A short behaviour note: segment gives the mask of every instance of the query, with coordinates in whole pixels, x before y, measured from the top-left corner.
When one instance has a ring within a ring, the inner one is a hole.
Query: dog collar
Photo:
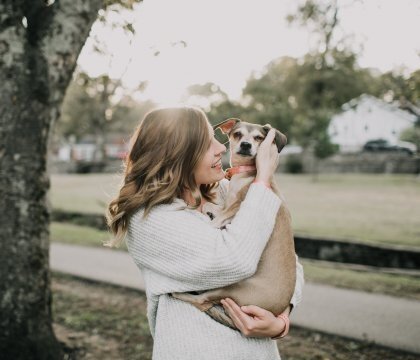
[[[240,165],[242,166],[238,166],[226,169],[225,174],[225,179],[226,177],[229,181],[233,175],[245,172],[254,171],[256,170],[256,167],[253,165]]]

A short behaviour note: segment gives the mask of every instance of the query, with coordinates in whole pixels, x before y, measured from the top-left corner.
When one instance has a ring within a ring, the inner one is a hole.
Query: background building
[[[342,106],[343,111],[332,117],[328,130],[332,142],[340,146],[340,152],[356,152],[361,150],[364,144],[368,141],[378,139],[383,139],[387,140],[391,143],[398,143],[400,134],[403,130],[413,127],[418,119],[416,115],[400,108],[397,104],[390,104],[370,95],[363,94],[359,97],[352,100]]]

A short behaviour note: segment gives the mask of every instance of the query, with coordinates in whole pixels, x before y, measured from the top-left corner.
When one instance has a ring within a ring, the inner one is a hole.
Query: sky
[[[134,11],[127,13],[110,13],[111,19],[117,20],[123,16],[128,17],[133,24],[137,35],[131,37],[124,34],[121,30],[104,28],[99,22],[95,24],[78,60],[79,67],[93,76],[106,73],[115,78],[121,78],[127,88],[136,88],[146,80],[148,84],[140,98],[149,98],[162,105],[177,103],[189,85],[210,82],[214,82],[233,99],[239,99],[243,87],[251,74],[261,72],[270,61],[281,56],[301,57],[314,46],[315,38],[307,28],[287,24],[286,16],[294,11],[298,2],[293,0],[145,0]],[[341,24],[337,36],[350,36],[351,43],[355,50],[360,51],[359,66],[377,68],[382,72],[401,67],[409,71],[420,69],[420,0],[370,0],[358,1],[338,0],[343,6],[340,11]],[[108,55],[104,56],[93,51],[94,37],[107,46]]]

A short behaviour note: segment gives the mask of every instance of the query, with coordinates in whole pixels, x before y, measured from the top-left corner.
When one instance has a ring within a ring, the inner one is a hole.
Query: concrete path
[[[343,289],[307,282],[304,288],[303,299],[296,310],[291,314],[291,322],[300,326],[338,335],[364,340],[369,340],[381,345],[413,352],[420,354],[420,302],[391,296],[372,294],[354,290]],[[143,290],[144,284],[139,270],[126,252],[114,250],[52,243],[50,250],[50,261],[52,270],[67,273],[81,277]]]

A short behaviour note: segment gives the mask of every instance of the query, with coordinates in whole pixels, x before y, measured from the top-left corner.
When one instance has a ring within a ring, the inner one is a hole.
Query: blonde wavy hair
[[[181,198],[185,189],[189,189],[195,201],[191,208],[196,209],[201,204],[202,198],[213,202],[215,195],[212,190],[217,187],[218,183],[198,186],[195,181],[194,172],[198,164],[210,146],[212,139],[209,130],[210,123],[202,110],[192,107],[157,108],[146,114],[139,124],[130,140],[130,149],[124,163],[124,175],[122,184],[118,194],[109,204],[106,213],[107,224],[114,238],[103,244],[109,247],[119,246],[125,238],[127,232],[130,216],[141,207],[145,207],[144,218],[149,214],[154,205],[171,203],[176,197]]]

